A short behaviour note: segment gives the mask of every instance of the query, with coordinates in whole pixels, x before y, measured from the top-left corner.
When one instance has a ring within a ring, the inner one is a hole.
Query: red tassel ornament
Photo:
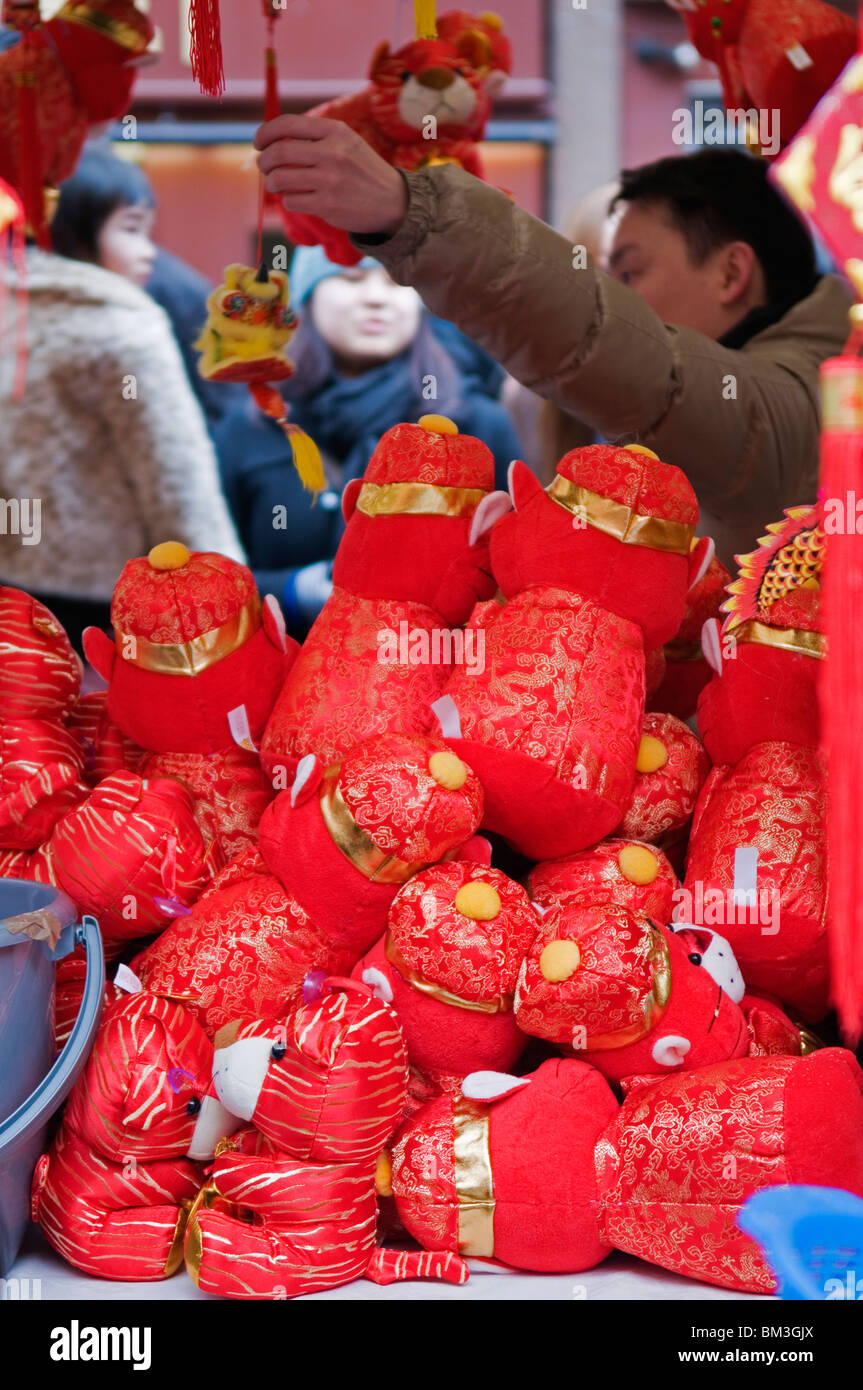
[[[224,94],[225,84],[221,39],[219,0],[191,0],[189,11],[190,55],[193,73],[201,91],[208,95],[220,97]]]
[[[828,770],[829,917],[833,998],[846,1039],[855,1044],[863,1032],[863,758],[863,657],[861,619],[863,612],[863,535],[857,534],[856,498],[863,495],[863,360],[847,351],[843,356],[827,360],[821,368],[822,393],[821,497],[826,543],[826,558],[823,582],[823,610],[828,653],[821,680],[822,746]],[[849,349],[859,345],[859,326],[849,342]]]

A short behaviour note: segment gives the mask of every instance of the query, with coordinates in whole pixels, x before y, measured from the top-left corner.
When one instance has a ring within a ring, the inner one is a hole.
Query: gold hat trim
[[[248,641],[262,625],[262,603],[256,594],[226,622],[183,643],[171,644],[155,643],[142,636],[115,630],[115,643],[119,657],[124,661],[139,668],[160,674],[194,677],[229,656]]]
[[[572,514],[582,517],[586,523],[626,544],[637,545],[689,557],[696,526],[637,513],[626,505],[594,493],[558,474],[546,490],[551,500]]]
[[[334,843],[342,853],[369,881],[392,884],[404,883],[420,870],[428,866],[425,862],[409,862],[383,852],[356,820],[345,800],[338,783],[341,764],[336,764],[327,769],[322,780],[320,792],[320,808],[323,821]]]
[[[471,515],[487,493],[481,488],[460,488],[410,482],[379,484],[364,482],[357,503],[357,509],[369,517],[406,514],[460,517]]]
[[[822,659],[826,656],[826,642],[823,634],[817,631],[802,629],[773,627],[753,619],[728,629],[728,635],[734,637],[736,641],[765,645]]]
[[[58,13],[56,18],[91,28],[123,47],[135,53],[141,54],[147,50],[149,40],[147,34],[140,31],[133,25],[94,7],[83,0],[69,0]]]

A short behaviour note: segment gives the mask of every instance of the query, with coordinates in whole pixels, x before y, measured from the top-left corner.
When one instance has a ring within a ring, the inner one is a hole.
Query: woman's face
[[[414,289],[397,285],[382,267],[364,269],[357,266],[322,280],[316,287],[311,298],[311,320],[330,348],[339,367],[361,371],[397,356],[408,348],[416,336],[421,322],[422,302]]]
[[[155,214],[153,208],[143,203],[121,205],[110,214],[101,227],[97,241],[99,264],[104,268],[131,280],[142,287],[149,279],[157,250],[151,239],[151,235]]]

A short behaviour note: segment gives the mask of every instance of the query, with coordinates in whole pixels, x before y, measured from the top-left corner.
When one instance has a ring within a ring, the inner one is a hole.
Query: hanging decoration
[[[15,320],[16,328],[16,361],[12,391],[13,397],[18,398],[24,393],[27,357],[26,346],[26,310],[27,306],[26,275],[25,211],[20,197],[10,185],[0,178],[0,265],[5,265],[11,260],[17,279]],[[4,279],[0,276],[0,345],[5,341],[8,318],[8,290]]]
[[[260,409],[280,426],[290,443],[294,464],[304,487],[316,494],[325,488],[325,478],[320,453],[312,438],[289,420],[286,402],[273,384],[290,379],[295,369],[285,350],[299,323],[290,306],[288,273],[268,269],[263,251],[263,230],[265,209],[280,206],[279,199],[266,194],[262,178],[259,182],[257,267],[235,264],[226,267],[224,283],[211,294],[207,302],[208,318],[195,345],[201,354],[198,371],[207,380],[246,384]],[[266,24],[264,116],[269,121],[279,114],[278,73],[274,37],[276,20],[281,9],[276,0],[261,0]]]
[[[828,776],[829,923],[834,999],[846,1038],[856,1042],[863,1032],[863,858],[859,852],[863,827],[863,739],[863,661],[860,650],[860,614],[863,609],[863,536],[857,531],[856,498],[863,493],[863,302],[851,308],[851,333],[843,354],[822,363],[822,427],[820,496],[826,552],[823,581],[823,612],[828,654],[821,681],[822,745]],[[863,211],[863,53],[847,66],[773,170],[777,182],[815,227],[863,300],[863,261],[860,257]]]

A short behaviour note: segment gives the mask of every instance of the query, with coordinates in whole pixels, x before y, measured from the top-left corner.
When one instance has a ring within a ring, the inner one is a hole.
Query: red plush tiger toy
[[[489,41],[476,29],[463,29],[449,39],[417,39],[392,52],[386,41],[377,48],[370,67],[370,85],[359,93],[341,97],[314,108],[309,114],[344,121],[360,134],[374,150],[394,166],[411,171],[429,164],[456,163],[481,179],[484,171],[475,144],[483,135],[491,104],[486,86],[489,58]],[[286,231],[295,244],[322,246],[330,260],[343,265],[355,265],[362,257],[352,246],[346,233],[313,216],[284,212]]]

